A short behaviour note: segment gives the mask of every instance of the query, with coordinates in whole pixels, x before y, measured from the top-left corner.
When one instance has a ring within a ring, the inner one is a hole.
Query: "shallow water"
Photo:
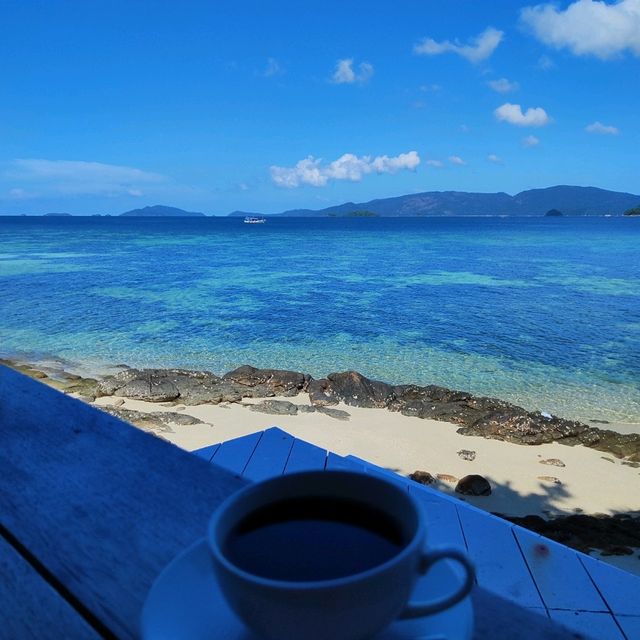
[[[4,218],[0,218],[0,355],[37,359],[54,356],[97,369],[120,362],[136,366],[176,366],[225,371],[242,364],[304,370],[318,377],[335,370],[356,369],[369,376],[393,382],[432,383],[500,397],[525,406],[575,418],[640,422],[640,220],[627,218],[283,219],[271,219],[264,225],[244,225],[241,219]]]

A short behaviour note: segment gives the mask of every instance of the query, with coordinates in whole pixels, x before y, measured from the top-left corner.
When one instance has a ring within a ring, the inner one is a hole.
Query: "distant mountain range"
[[[552,209],[556,209],[566,216],[622,215],[625,211],[640,204],[640,195],[605,190],[593,187],[565,186],[556,186],[548,188],[527,190],[512,196],[506,193],[476,193],[452,191],[434,191],[373,200],[359,203],[350,202],[318,210],[304,209],[290,210],[270,216],[303,217],[341,217],[364,211],[386,217],[484,216],[496,215],[517,216],[542,216]],[[253,212],[234,211],[228,216],[266,215]]]
[[[186,211],[178,208],[160,205],[154,205],[128,211],[119,215],[122,217],[202,217],[206,215],[203,213]]]
[[[503,192],[495,193],[480,193],[456,191],[432,191],[355,203],[349,202],[321,209],[293,209],[278,213],[268,214],[256,212],[234,211],[227,216],[236,217],[254,216],[285,217],[424,217],[469,216],[543,216],[555,209],[555,215],[575,216],[621,215],[630,210],[640,208],[640,195],[606,190],[594,187],[567,186],[561,185],[547,188],[523,191],[513,196]],[[119,215],[123,217],[205,217],[205,213],[187,211],[179,208],[161,205],[153,205],[127,211]],[[53,217],[66,217],[72,214],[52,212],[43,215]]]

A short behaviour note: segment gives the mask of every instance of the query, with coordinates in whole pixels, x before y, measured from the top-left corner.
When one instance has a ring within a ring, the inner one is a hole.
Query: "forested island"
[[[199,212],[191,212],[179,208],[161,205],[153,205],[131,210],[120,214],[121,217],[204,217],[206,214]]]
[[[566,217],[579,216],[621,215],[640,202],[640,195],[591,187],[560,185],[546,188],[525,190],[513,196],[505,192],[491,193],[479,193],[459,191],[432,191],[378,199],[358,203],[348,202],[316,210],[308,209],[294,209],[268,215],[282,217],[337,217],[350,216],[357,212],[366,212],[383,217],[432,217],[467,216],[544,216],[551,210],[556,210]],[[232,217],[266,214],[235,211],[228,215]]]
[[[376,213],[371,211],[365,210],[358,210],[345,213],[341,213],[329,212],[328,215],[330,217],[381,217]]]

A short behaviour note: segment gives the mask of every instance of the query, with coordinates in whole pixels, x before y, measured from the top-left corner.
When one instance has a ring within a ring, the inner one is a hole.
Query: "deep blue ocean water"
[[[356,369],[371,377],[393,382],[432,383],[495,396],[567,417],[640,422],[640,218],[270,219],[265,225],[245,225],[241,219],[46,218],[0,217],[0,355],[36,360],[53,356],[100,371],[108,364],[209,369],[220,374],[241,364],[302,370],[318,377],[337,370]]]

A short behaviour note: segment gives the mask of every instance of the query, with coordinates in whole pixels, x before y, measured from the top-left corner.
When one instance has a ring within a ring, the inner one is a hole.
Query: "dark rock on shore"
[[[309,383],[307,391],[308,390],[310,402],[314,405],[319,406],[325,406],[338,404],[339,400],[334,394],[330,386],[330,382],[327,378],[318,380],[312,379]]]
[[[186,414],[171,412],[154,412],[146,413],[133,410],[110,407],[101,407],[102,410],[140,428],[150,431],[173,432],[172,426],[183,426],[188,425],[203,424],[202,420]]]
[[[623,434],[552,416],[544,415],[540,412],[529,412],[522,408],[499,399],[477,396],[436,386],[401,385],[394,387],[395,398],[387,405],[389,409],[409,416],[446,421],[461,425],[457,432],[463,435],[473,435],[520,444],[535,445],[554,442],[572,446],[578,444],[604,451],[633,462],[640,461],[640,434]]]
[[[248,405],[250,410],[263,413],[275,415],[296,415],[298,412],[298,407],[293,403],[287,401],[273,400],[266,400],[256,404]]]
[[[248,365],[245,365],[225,374],[222,379],[228,381],[247,387],[263,387],[273,392],[273,395],[288,396],[294,396],[306,389],[312,377],[307,374],[287,370],[265,369],[258,369]]]
[[[311,405],[298,405],[298,412],[301,413],[312,413],[316,412],[317,408],[315,406]]]
[[[424,386],[412,385],[399,385],[394,387],[394,398],[387,407],[392,411],[398,411],[404,415],[426,419],[431,419],[455,422],[457,424],[463,424],[467,419],[465,415],[466,409],[464,403],[473,396],[463,392],[455,391],[433,385]]]
[[[4,365],[28,376],[34,379],[40,379],[40,380],[48,378],[47,374],[41,371],[26,363],[21,363],[6,359],[0,358],[0,365]]]
[[[459,481],[455,488],[455,492],[465,495],[480,496],[487,496],[492,494],[491,485],[482,475],[472,474],[464,477]]]
[[[326,415],[335,419],[344,421],[349,420],[350,414],[346,411],[338,409],[322,406],[316,408],[317,412],[322,413]]]
[[[566,466],[564,462],[558,459],[554,458],[549,458],[551,459],[543,459],[539,461],[540,464],[549,465],[559,467],[564,467]]]
[[[170,378],[173,372],[157,372],[147,371],[139,372],[135,370],[131,370],[116,375],[112,383],[116,383],[122,382],[122,386],[118,385],[114,387],[111,395],[139,400],[154,402],[163,402],[176,399],[180,394],[179,390]],[[98,390],[102,392],[106,385],[101,385]]]
[[[408,476],[410,479],[418,483],[425,485],[430,485],[435,484],[436,480],[433,475],[425,471],[417,470]]]
[[[604,555],[628,555],[631,551],[630,547],[640,548],[640,515],[617,514],[612,516],[602,514],[594,515],[579,514],[566,516],[560,516],[549,520],[545,520],[538,516],[512,517],[497,514],[513,523],[521,526],[585,553],[595,550],[601,550]]]
[[[474,461],[476,457],[476,452],[470,450],[462,449],[457,452],[457,455],[462,459],[468,461]]]
[[[71,378],[66,382],[65,382],[62,390],[66,393],[74,393],[87,398],[91,398],[91,401],[94,401],[98,393],[99,384],[98,380],[91,378]]]
[[[242,367],[222,378],[210,372],[175,369],[127,369],[101,381],[98,388],[98,395],[123,397],[154,402],[162,402],[177,400],[186,405],[213,404],[224,402],[240,402],[244,397],[261,398],[277,395],[297,395],[297,384],[304,385],[305,375],[292,372],[279,372],[275,370],[265,370],[261,376],[258,370],[249,367]]]
[[[218,403],[224,401],[238,402],[242,397],[238,390],[222,382],[220,377],[208,372],[201,372],[177,369],[127,369],[101,381],[98,389],[99,395],[123,397],[154,402],[164,402],[179,399],[182,404],[193,405],[204,403]]]
[[[10,360],[0,358],[0,365],[4,365],[32,378],[44,382],[48,385],[66,393],[75,393],[82,397],[88,401],[93,401],[97,395],[98,381],[92,378],[82,378],[81,376],[64,371],[61,367],[47,368],[46,372],[36,368],[30,364],[17,362]]]
[[[325,394],[349,405],[358,407],[379,408],[386,408],[395,398],[394,387],[386,383],[369,379],[354,370],[341,373],[332,373],[327,376],[329,395],[325,389]]]

